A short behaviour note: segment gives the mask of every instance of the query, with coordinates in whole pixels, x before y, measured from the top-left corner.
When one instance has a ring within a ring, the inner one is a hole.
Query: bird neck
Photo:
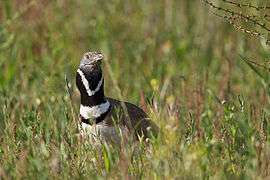
[[[93,122],[98,123],[102,121],[109,112],[111,108],[111,105],[104,95],[104,80],[102,75],[98,78],[87,78],[83,72],[79,70],[77,72],[77,77],[76,82],[81,95],[80,115],[82,122],[89,124],[91,124],[90,120],[91,121],[95,121]],[[94,83],[93,79],[97,80]]]
[[[98,87],[100,88],[95,90],[85,91],[81,92],[81,105],[87,106],[90,107],[102,104],[102,103],[106,102],[106,99],[104,93],[104,82],[102,79],[102,83],[100,87]]]
[[[80,114],[81,120],[83,123],[90,124],[96,123],[96,124],[104,120],[107,114],[110,112],[111,106],[110,102],[107,99],[105,102],[98,105],[92,106],[85,106],[81,104],[80,109]]]

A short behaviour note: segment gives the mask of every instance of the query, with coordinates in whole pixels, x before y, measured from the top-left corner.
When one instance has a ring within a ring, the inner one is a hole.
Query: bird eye
[[[98,61],[99,60],[103,59],[103,56],[100,52],[97,56]]]

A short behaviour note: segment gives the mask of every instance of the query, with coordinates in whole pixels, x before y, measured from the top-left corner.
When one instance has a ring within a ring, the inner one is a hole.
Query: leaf
[[[103,155],[104,163],[106,171],[107,172],[111,171],[110,170],[110,163],[111,165],[110,161],[108,149],[108,147],[106,147],[105,143],[103,146]]]
[[[247,60],[244,56],[240,55],[239,55],[241,59],[242,60],[255,72],[258,76],[265,80],[266,80],[266,77],[264,76],[263,75],[256,66],[252,63],[250,62],[252,61]]]

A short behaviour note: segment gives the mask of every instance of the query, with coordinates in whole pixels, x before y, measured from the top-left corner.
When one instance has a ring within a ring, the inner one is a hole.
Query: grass
[[[261,41],[235,30],[227,23],[211,14],[209,9],[200,1],[189,1],[157,0],[152,2],[115,0],[107,1],[73,1],[69,0],[55,1],[34,1],[2,0],[0,4],[0,166],[0,178],[7,179],[59,179],[72,177],[78,179],[101,178],[120,179],[135,178],[144,179],[269,179],[270,171],[270,144],[268,138],[270,131],[269,123],[270,119],[270,81],[268,72],[242,59],[250,57],[262,63],[269,63],[270,51]],[[107,96],[123,99],[144,107],[150,116],[161,128],[162,134],[147,147],[143,143],[136,149],[131,146],[120,149],[112,148],[106,145],[98,150],[88,144],[78,142],[76,138],[79,102],[75,85],[75,72],[82,54],[90,49],[103,51],[106,58],[104,66],[105,78],[105,91]],[[71,102],[65,86],[65,75],[70,80],[72,87],[73,101]]]

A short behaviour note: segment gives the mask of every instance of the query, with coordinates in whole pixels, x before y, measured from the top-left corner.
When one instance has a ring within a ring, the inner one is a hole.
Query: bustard
[[[86,52],[83,56],[78,67],[76,77],[76,84],[80,92],[81,97],[80,114],[80,122],[79,126],[80,132],[83,137],[90,137],[91,140],[96,142],[101,140],[108,141],[119,144],[122,137],[129,138],[138,139],[141,137],[145,139],[157,134],[158,128],[149,118],[143,110],[135,105],[128,102],[123,102],[104,96],[104,79],[102,71],[101,63],[103,59],[103,54],[96,52]]]

